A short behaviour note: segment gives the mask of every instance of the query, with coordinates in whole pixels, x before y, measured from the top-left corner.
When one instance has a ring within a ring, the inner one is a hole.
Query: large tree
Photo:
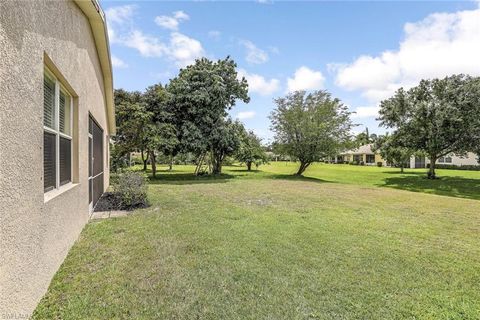
[[[298,91],[281,98],[275,99],[276,107],[270,116],[272,123],[271,129],[275,132],[275,141],[285,153],[300,161],[300,166],[296,174],[301,176],[311,163],[335,155],[343,148],[351,138],[350,133],[353,126],[348,109],[339,99],[334,98],[326,91],[321,90],[308,94],[304,91]]]
[[[435,164],[438,158],[449,154],[464,155],[469,151],[473,151],[479,145],[480,129],[479,121],[480,113],[480,82],[478,78],[462,75],[454,75],[442,79],[422,80],[419,85],[406,91],[401,87],[394,96],[380,103],[379,119],[383,126],[394,129],[394,134],[399,137],[397,146],[409,149],[426,154],[430,161],[428,178],[436,179]]]
[[[246,165],[248,171],[251,171],[252,164],[255,164],[257,166],[263,163],[267,162],[267,157],[265,149],[262,145],[262,140],[252,131],[246,131],[242,125],[240,139],[241,141],[240,146],[235,156],[237,160]]]
[[[181,144],[182,152],[191,152],[195,154],[203,161],[206,157],[206,153],[212,152],[213,167],[221,170],[221,163],[216,162],[223,157],[217,156],[223,152],[215,149],[219,146],[215,130],[224,125],[228,110],[232,108],[238,100],[249,102],[247,81],[243,78],[238,80],[235,62],[228,57],[224,59],[213,62],[205,58],[199,59],[194,64],[182,69],[177,77],[171,80],[167,88],[169,94],[168,105],[168,112],[172,114],[173,121],[178,133],[178,138]]]

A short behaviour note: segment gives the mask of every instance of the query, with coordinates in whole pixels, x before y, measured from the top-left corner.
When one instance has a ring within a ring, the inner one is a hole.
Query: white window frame
[[[44,71],[44,77],[47,77],[55,83],[55,99],[54,103],[55,113],[54,111],[55,117],[54,129],[43,125],[44,132],[54,134],[56,138],[55,143],[56,143],[55,147],[56,183],[54,189],[44,192],[45,198],[45,202],[61,192],[65,191],[72,186],[73,174],[73,112],[74,114],[73,105],[73,97],[61,83],[58,79],[52,72],[45,68]],[[70,157],[71,161],[70,170],[71,168],[70,182],[60,186],[60,137],[70,140],[71,144],[70,149],[71,153]],[[70,135],[60,132],[60,120],[59,116],[60,112],[60,91],[62,91],[70,101]]]

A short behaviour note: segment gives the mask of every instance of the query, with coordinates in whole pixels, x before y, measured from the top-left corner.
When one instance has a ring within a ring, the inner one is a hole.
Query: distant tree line
[[[136,151],[141,155],[144,171],[151,163],[153,176],[157,173],[156,165],[158,157],[169,163],[170,170],[174,161],[191,161],[196,165],[194,171],[198,175],[206,173],[221,174],[223,163],[232,158],[246,166],[248,170],[268,161],[266,150],[300,163],[296,175],[302,175],[312,163],[332,157],[349,148],[371,143],[374,150],[378,150],[385,160],[402,168],[406,166],[411,156],[422,154],[431,159],[427,178],[436,179],[435,163],[438,158],[449,154],[464,155],[470,151],[480,154],[480,78],[463,75],[455,75],[441,79],[422,80],[419,85],[408,90],[401,88],[390,98],[380,102],[379,120],[381,125],[391,130],[391,134],[383,135],[369,134],[368,129],[356,136],[352,134],[353,123],[348,108],[338,99],[325,90],[310,92],[296,91],[274,100],[275,107],[270,116],[274,140],[268,147],[262,145],[261,139],[251,131],[247,131],[241,122],[232,120],[227,114],[238,100],[249,103],[248,84],[245,78],[238,78],[235,62],[228,57],[214,62],[204,58],[181,70],[178,75],[166,85],[156,84],[141,92],[130,92],[120,89],[115,91],[115,103],[117,111],[117,134],[112,152],[112,168],[118,167],[127,154]]]

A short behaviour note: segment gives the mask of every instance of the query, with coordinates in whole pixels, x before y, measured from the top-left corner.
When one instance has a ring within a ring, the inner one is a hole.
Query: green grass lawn
[[[409,170],[402,176],[395,169],[318,164],[308,169],[305,179],[288,176],[296,170],[293,164],[280,163],[261,167],[262,171],[246,172],[242,167],[227,167],[223,176],[194,178],[191,174],[193,167],[177,166],[174,172],[163,172],[151,183],[149,193],[152,206],[135,212],[127,217],[93,221],[87,225],[54,279],[34,315],[36,319],[365,319],[478,319],[480,315],[480,207],[479,194],[480,172],[439,170],[440,180],[430,181],[422,178],[420,171]],[[433,195],[429,193],[445,194],[453,197]]]

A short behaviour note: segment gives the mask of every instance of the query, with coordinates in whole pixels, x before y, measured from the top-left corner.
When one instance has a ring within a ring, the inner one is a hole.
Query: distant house
[[[373,152],[372,149],[373,144],[366,144],[354,149],[346,151],[335,157],[334,162],[339,163],[352,163],[368,165],[375,165],[381,161],[382,166],[390,166],[381,156],[379,152]],[[453,155],[449,155],[444,157],[440,157],[436,162],[437,165],[453,165],[457,166],[476,165],[480,165],[477,161],[477,157],[474,153],[470,152],[465,157],[461,157]],[[409,163],[409,168],[426,168],[430,162],[428,158],[423,156],[412,156]]]
[[[436,162],[436,164],[441,165],[451,165],[460,166],[475,165],[479,165],[477,157],[474,153],[470,152],[464,157],[460,157],[455,155],[449,155],[439,158]],[[410,160],[410,168],[425,168],[429,165],[430,161],[427,157],[417,156],[412,156]]]
[[[108,39],[104,14],[96,0],[68,0],[58,1],[37,0],[33,1],[0,1],[0,158],[0,317],[27,318],[46,291],[50,282],[86,223],[96,202],[109,185],[109,139],[115,132],[112,73]]]
[[[378,161],[382,163],[382,165],[386,165],[386,163],[379,153],[372,151],[373,144],[366,144],[354,149],[343,152],[338,156],[336,157],[335,162],[350,163],[362,164],[367,165],[377,165]]]

